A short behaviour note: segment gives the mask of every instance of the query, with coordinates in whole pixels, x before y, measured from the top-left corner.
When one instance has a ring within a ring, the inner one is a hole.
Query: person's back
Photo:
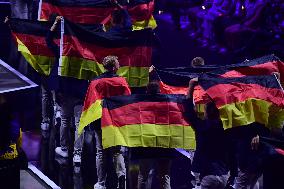
[[[228,172],[225,164],[226,160],[225,138],[224,131],[221,120],[219,119],[211,119],[205,118],[205,120],[198,118],[193,108],[193,103],[188,102],[186,109],[189,111],[187,116],[189,120],[192,124],[192,126],[195,132],[196,140],[196,150],[195,155],[193,161],[193,171],[199,172],[202,176],[211,175],[223,175]]]
[[[104,58],[102,63],[106,71],[106,72],[92,81],[89,87],[85,103],[88,98],[88,95],[96,95],[96,99],[101,99],[113,96],[122,95],[130,95],[130,89],[125,79],[115,74],[119,68],[119,64],[118,57],[114,56],[108,56]],[[106,180],[107,174],[107,166],[106,162],[107,156],[111,155],[113,160],[115,170],[117,174],[119,189],[125,189],[125,178],[126,170],[124,161],[124,157],[122,156],[123,150],[120,146],[112,147],[107,149],[103,149],[102,142],[102,136],[101,123],[100,118],[94,122],[95,126],[95,131],[94,129],[95,134],[96,146],[97,153],[96,154],[96,164],[98,180],[94,187],[96,189],[105,189]],[[107,151],[112,153],[106,153]]]
[[[200,172],[200,174],[204,176],[209,175],[222,175],[227,173],[227,169],[225,164],[226,158],[225,142],[224,131],[220,120],[200,120],[198,124],[194,126],[196,135],[196,150],[195,155],[193,161],[193,171]],[[195,122],[191,124],[196,124]]]
[[[194,109],[193,98],[193,90],[197,83],[193,78],[190,83],[189,90],[187,98],[185,105],[185,113],[195,132],[196,140],[196,151],[193,159],[192,166],[192,172],[200,173],[201,181],[201,188],[212,188],[220,189],[225,188],[227,182],[228,176],[228,169],[226,163],[227,154],[225,136],[223,126],[221,121],[219,117],[219,112],[214,103],[210,102],[205,105],[205,120],[198,118],[197,114]]]
[[[101,75],[93,80],[94,81],[98,80],[100,81],[96,84],[95,89],[98,92],[100,92],[101,98],[107,98],[112,96],[125,95],[129,95],[130,93],[130,91],[126,80],[125,79],[125,78],[119,76],[113,73],[109,72],[106,72]]]

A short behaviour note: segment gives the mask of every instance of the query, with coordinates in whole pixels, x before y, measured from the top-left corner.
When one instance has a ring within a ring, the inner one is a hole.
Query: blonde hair
[[[119,64],[118,58],[119,57],[110,55],[108,56],[107,56],[104,58],[102,63],[105,69],[109,70],[113,69],[116,65],[117,64]]]

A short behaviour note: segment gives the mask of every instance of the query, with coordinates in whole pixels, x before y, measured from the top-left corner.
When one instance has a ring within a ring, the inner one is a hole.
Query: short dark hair
[[[201,57],[194,57],[196,58],[192,59],[191,64],[192,68],[193,67],[203,66],[205,63],[204,59]]]
[[[150,94],[155,94],[160,93],[160,86],[158,81],[151,81],[147,86],[147,93]]]
[[[106,70],[110,70],[114,68],[116,65],[117,64],[119,64],[118,58],[119,57],[110,55],[108,56],[107,56],[104,58],[102,63],[104,67]]]
[[[124,24],[125,18],[126,16],[123,10],[117,9],[119,10],[114,10],[112,13],[112,22],[115,24]]]

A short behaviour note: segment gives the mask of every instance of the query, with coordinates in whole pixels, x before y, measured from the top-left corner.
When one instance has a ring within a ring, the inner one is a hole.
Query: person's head
[[[115,9],[112,13],[111,18],[111,23],[113,26],[118,25],[123,25],[125,21],[125,17],[126,17],[124,12],[122,10],[118,9],[116,11]]]
[[[115,73],[119,68],[119,63],[118,58],[119,57],[110,55],[108,56],[107,56],[104,58],[102,63],[104,67],[107,71]]]
[[[160,86],[158,82],[159,81],[151,81],[153,82],[149,82],[149,84],[147,86],[147,94],[156,94],[160,93]]]
[[[193,68],[205,65],[205,62],[203,58],[201,57],[195,57],[193,60],[192,58],[191,65]]]
[[[212,101],[205,104],[205,110],[204,114],[205,113],[204,115],[205,119],[220,119],[219,111],[214,102]]]

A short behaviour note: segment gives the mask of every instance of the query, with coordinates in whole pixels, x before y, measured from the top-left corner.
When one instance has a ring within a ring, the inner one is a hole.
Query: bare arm
[[[190,80],[189,85],[187,96],[187,99],[193,99],[193,96],[194,88],[197,84],[198,80],[198,78],[194,78]]]
[[[57,16],[53,24],[49,30],[46,36],[46,41],[47,45],[52,51],[57,58],[59,57],[59,47],[54,41],[54,34],[59,22],[64,18],[60,16]]]
[[[193,100],[193,96],[194,88],[197,84],[198,80],[198,78],[194,78],[190,80],[189,84],[188,93],[186,97],[185,110],[185,114],[186,116],[192,124],[192,126],[196,132],[197,129],[199,129],[198,126],[199,124],[200,126],[200,121],[201,121],[198,117],[196,112],[195,112]]]
[[[58,23],[64,18],[61,16],[57,16],[53,24],[50,29],[50,31],[55,31],[58,25]]]

